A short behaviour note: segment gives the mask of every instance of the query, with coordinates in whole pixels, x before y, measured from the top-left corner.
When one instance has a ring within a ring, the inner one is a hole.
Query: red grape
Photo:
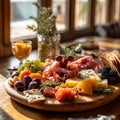
[[[68,61],[67,59],[64,59],[62,63],[66,65],[67,65]]]
[[[55,58],[57,61],[62,61],[62,56],[60,55]]]
[[[68,61],[67,59],[64,59],[61,64],[62,69],[63,68],[66,68]]]
[[[74,59],[74,57],[72,56],[68,56],[66,59],[69,61],[73,61]]]

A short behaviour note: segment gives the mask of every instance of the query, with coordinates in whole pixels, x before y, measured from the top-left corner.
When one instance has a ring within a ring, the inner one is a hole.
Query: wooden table
[[[115,100],[109,104],[98,108],[86,111],[78,112],[65,113],[53,112],[44,111],[31,108],[25,106],[11,99],[8,95],[5,90],[5,86],[6,78],[9,77],[9,74],[6,69],[8,66],[12,66],[11,67],[18,63],[18,62],[12,55],[11,57],[1,58],[0,61],[0,120],[70,120],[70,118],[83,118],[96,117],[98,114],[110,116],[108,115],[114,115],[116,116],[116,120],[120,120],[120,97],[119,97]],[[95,37],[86,37],[88,38],[83,38],[79,40],[76,40],[77,42],[81,40],[92,39],[96,39],[94,40],[98,41],[100,46],[104,47],[109,50],[114,49],[120,50],[120,39],[103,38]],[[29,59],[33,59],[37,58],[37,50],[33,51]]]

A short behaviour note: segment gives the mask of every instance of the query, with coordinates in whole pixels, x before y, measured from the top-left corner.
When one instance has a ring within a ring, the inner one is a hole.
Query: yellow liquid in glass
[[[22,61],[28,57],[31,52],[32,48],[32,46],[29,42],[17,41],[19,42],[14,42],[12,45],[12,50],[13,54],[18,60]]]

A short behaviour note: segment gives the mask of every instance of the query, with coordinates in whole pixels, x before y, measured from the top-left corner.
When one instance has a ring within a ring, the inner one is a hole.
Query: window
[[[89,2],[91,1],[87,0],[76,0],[75,3],[75,29],[85,28],[89,26],[90,20],[90,15],[89,17],[90,13],[90,9],[89,6],[90,8],[90,3]]]
[[[106,0],[98,0],[96,1],[96,5],[95,18],[95,23],[96,25],[101,24],[105,24],[107,21],[107,10],[108,6],[106,5],[108,5],[108,1]]]
[[[52,5],[53,13],[57,15],[56,26],[58,31],[63,31],[68,30],[68,26],[69,20],[68,21],[69,15],[68,7],[69,1],[70,0],[52,0]]]
[[[33,40],[34,38],[33,47],[36,48],[37,46],[37,41],[35,33],[32,31],[26,29],[26,25],[29,24],[34,24],[35,22],[30,19],[29,20],[29,16],[35,16],[37,15],[37,11],[35,6],[31,4],[35,1],[37,1],[43,6],[51,6],[53,11],[57,16],[57,20],[56,25],[58,30],[61,34],[61,42],[64,42],[76,39],[76,38],[93,34],[94,29],[96,25],[101,24],[105,24],[105,23],[113,20],[114,19],[118,21],[120,20],[120,0],[0,0],[0,30],[1,34],[0,39],[0,56],[7,55],[11,54],[10,53],[10,40],[22,39],[29,39]]]
[[[120,0],[115,0],[115,5],[114,18],[116,21],[120,21]]]
[[[38,0],[12,0],[10,1],[11,5],[10,3],[11,7],[10,6],[11,10],[11,17],[10,15],[11,20],[10,24],[11,30],[10,34],[11,40],[30,38],[35,37],[35,33],[34,33],[31,31],[27,29],[26,28],[27,25],[30,24],[35,24],[35,22],[29,18],[31,17],[29,16],[37,16],[37,10],[36,8],[32,3]]]

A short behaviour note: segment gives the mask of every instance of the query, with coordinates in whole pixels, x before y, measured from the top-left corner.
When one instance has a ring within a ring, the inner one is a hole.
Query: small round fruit
[[[66,68],[68,61],[69,60],[65,59],[61,62],[60,67],[65,68]]]
[[[28,85],[32,80],[30,76],[29,75],[25,75],[23,78],[23,82],[26,88],[28,87]]]
[[[108,68],[105,67],[100,70],[100,71],[102,74],[102,76],[106,76],[110,73],[109,72]]]
[[[116,84],[117,82],[117,78],[113,76],[111,76],[110,78],[109,76],[108,83],[111,84]]]
[[[60,55],[55,58],[57,61],[62,61],[62,56]]]
[[[34,81],[38,83],[39,86],[41,82],[39,78],[35,78],[31,81]]]
[[[67,59],[69,61],[73,61],[74,59],[74,57],[72,56],[68,56]]]
[[[14,84],[14,89],[18,91],[21,91],[21,93],[24,89],[24,84],[20,81],[16,81]]]
[[[40,85],[35,81],[31,81],[28,86],[28,89],[35,89]]]
[[[117,74],[116,76],[110,76],[108,80],[108,83],[111,84],[115,84],[119,82],[120,82],[120,78]]]
[[[112,76],[117,76],[117,71],[116,71],[112,69],[109,71],[109,75]]]

